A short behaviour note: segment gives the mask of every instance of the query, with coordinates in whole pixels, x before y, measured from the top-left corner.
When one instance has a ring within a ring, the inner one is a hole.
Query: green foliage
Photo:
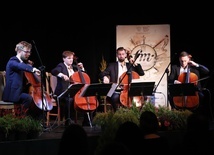
[[[98,112],[94,118],[93,123],[98,125],[101,126],[109,126],[110,123],[112,127],[113,126],[117,126],[122,123],[126,121],[132,121],[136,123],[136,124],[140,124],[139,123],[140,116],[143,111],[150,111],[154,112],[157,116],[160,123],[163,127],[167,127],[167,130],[177,130],[186,129],[187,118],[192,112],[186,109],[187,110],[172,110],[167,107],[163,106],[161,106],[157,107],[149,102],[144,103],[144,104],[141,109],[133,105],[131,108],[128,108],[120,107],[115,113],[111,111],[105,112],[107,113],[102,112]]]
[[[152,104],[153,103],[147,102],[141,107],[141,109],[133,105],[131,108],[120,107],[115,113],[111,111],[106,112],[106,113],[102,112],[98,112],[93,119],[93,123],[99,126],[101,126],[102,130],[102,133],[98,141],[98,144],[97,149],[94,154],[98,154],[98,153],[103,146],[108,142],[112,141],[114,138],[119,125],[127,121],[131,121],[139,125],[140,120],[140,116],[143,111],[151,111],[155,113],[159,121],[161,131],[162,130],[181,130],[186,129],[187,122],[187,118],[192,112],[188,110],[172,110],[166,107],[162,106],[157,107]]]
[[[160,125],[160,129],[167,130],[181,130],[186,129],[187,122],[187,118],[192,112],[186,109],[184,110],[172,110],[167,107],[163,106],[160,106],[156,107],[152,104],[150,103],[146,103],[143,107],[142,111],[146,111],[145,110],[154,112],[158,118]]]
[[[103,112],[97,112],[94,118],[93,119],[93,123],[102,127],[102,126],[106,126],[110,121],[111,123],[112,118],[114,114],[112,111],[109,111],[105,113]]]
[[[0,132],[6,136],[4,137],[9,137],[7,136],[11,133],[18,132],[26,132],[27,134],[31,132],[35,132],[40,133],[43,129],[40,121],[38,120],[36,120],[28,116],[22,117],[23,118],[17,117],[11,114],[7,114],[2,117],[0,117]]]
[[[179,111],[177,110],[167,110],[164,112],[160,113],[158,112],[157,114],[159,121],[164,128],[167,128],[167,130],[181,130],[186,129],[187,121],[187,117],[193,112],[191,112],[188,110]]]
[[[145,111],[153,111],[151,112],[156,113],[157,108],[151,103],[150,102],[146,102],[143,106],[142,108],[142,112]]]
[[[97,147],[97,151],[96,153],[108,142],[113,140],[115,136],[117,130],[120,124],[121,124],[127,121],[131,121],[137,123],[135,124],[139,124],[139,120],[138,116],[139,110],[138,110],[133,107],[132,110],[131,110],[127,108],[122,108],[121,106],[115,113],[111,111],[105,112],[107,113],[102,112],[96,113],[95,117],[93,119],[93,123],[97,125],[100,125],[102,129],[102,134],[100,138],[98,140],[99,145]]]
[[[7,114],[0,118],[0,129],[4,134],[5,132],[5,136],[7,137],[9,133],[13,130],[15,130],[16,126],[15,123],[16,125],[16,118],[11,114]]]
[[[40,121],[38,120],[36,120],[30,117],[31,116],[27,116],[21,119],[17,119],[16,124],[15,122],[16,130],[27,132],[26,133],[34,131],[35,133],[35,131],[37,132],[41,132],[42,130],[42,126]]]

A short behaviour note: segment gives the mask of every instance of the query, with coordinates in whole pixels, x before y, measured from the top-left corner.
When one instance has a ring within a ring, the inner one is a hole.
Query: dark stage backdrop
[[[62,51],[67,50],[71,50],[75,52],[79,62],[83,62],[91,79],[91,83],[98,82],[98,78],[100,63],[103,56],[107,63],[115,60],[116,40],[116,25],[123,25],[170,24],[171,35],[171,56],[183,50],[184,50],[192,54],[195,61],[205,65],[211,70],[211,76],[213,73],[213,68],[212,51],[213,39],[209,39],[213,37],[213,29],[211,26],[211,15],[209,11],[201,12],[197,10],[193,11],[179,9],[175,16],[176,11],[170,12],[164,9],[154,13],[139,9],[122,11],[119,7],[119,10],[112,13],[112,9],[99,12],[93,12],[81,13],[68,10],[60,13],[49,13],[39,16],[30,15],[29,19],[20,17],[15,13],[9,17],[2,19],[0,26],[0,70],[5,70],[5,66],[9,58],[15,54],[15,45],[22,40],[30,42],[34,41],[38,52],[35,49],[35,45],[33,48],[33,52],[30,59],[35,62],[34,66],[38,67],[45,66],[46,71],[50,71],[54,67],[62,60],[61,55]],[[212,93],[214,87],[213,76],[205,81],[206,86]]]

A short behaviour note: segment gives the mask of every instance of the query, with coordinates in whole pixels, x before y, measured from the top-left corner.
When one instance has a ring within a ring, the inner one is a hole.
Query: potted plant
[[[8,141],[26,139],[30,139],[38,137],[40,132],[43,130],[41,123],[41,121],[37,120],[34,119],[29,116],[21,117],[23,118],[17,117],[11,114],[7,114],[2,117],[0,117],[0,141]],[[23,136],[24,134],[24,138]]]
[[[0,142],[3,141],[5,141],[6,137],[6,136],[8,133],[7,125],[6,120],[2,117],[0,117]]]
[[[160,106],[157,107],[155,106],[149,102],[146,102],[143,107],[141,112],[145,111],[147,111],[145,110],[154,112],[157,116],[159,121],[160,126],[160,130],[182,130],[186,129],[187,121],[188,116],[193,113],[191,111],[186,109],[184,110],[172,110],[167,107],[158,105]]]
[[[34,118],[28,117],[27,116],[27,121],[29,124],[28,133],[28,137],[26,138],[30,139],[34,139],[37,138],[42,131],[43,131],[43,127],[41,121],[33,119]]]
[[[0,123],[0,129],[2,133],[2,137],[3,139],[1,140],[6,140],[10,141],[15,140],[15,131],[16,125],[15,127],[16,118],[11,114],[6,114],[8,115],[4,115],[2,118],[1,116]]]
[[[24,116],[26,117],[21,118],[23,119],[17,118],[16,124],[15,122],[16,130],[16,138],[17,140],[30,139],[34,139],[38,137],[40,133],[41,131],[42,133],[43,127],[42,129],[41,121],[33,119],[33,118],[29,116]]]

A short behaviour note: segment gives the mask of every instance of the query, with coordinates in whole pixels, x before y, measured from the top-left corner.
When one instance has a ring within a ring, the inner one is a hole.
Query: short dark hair
[[[118,54],[118,51],[123,51],[124,50],[127,54],[127,50],[123,47],[118,47],[116,51]]]

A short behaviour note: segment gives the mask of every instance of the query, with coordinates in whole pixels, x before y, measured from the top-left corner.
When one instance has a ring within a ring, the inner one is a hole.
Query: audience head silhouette
[[[210,129],[209,131],[209,119],[205,115],[197,113],[192,113],[187,119],[187,131],[183,138],[183,149],[186,153],[190,154],[210,154],[211,151],[213,151],[213,143],[214,145],[213,137],[213,133]]]
[[[144,145],[142,145],[146,148],[144,148],[145,152],[150,152],[150,154],[156,154],[161,153],[168,154],[168,150],[165,148],[168,148],[168,140],[166,137],[159,135],[159,124],[158,119],[155,113],[151,111],[144,111],[141,113],[140,120],[140,127],[144,135]],[[151,145],[153,148],[155,149],[151,149]]]
[[[144,134],[157,133],[158,129],[159,131],[159,126],[158,119],[156,115],[156,114],[151,111],[145,111],[141,113],[140,120],[140,127]]]
[[[136,123],[129,121],[127,121],[120,125],[116,133],[115,137],[115,141],[124,144],[132,153],[136,153],[138,152],[138,149],[135,148],[139,148],[143,145],[142,144],[141,142],[143,138],[142,133],[139,127]],[[137,152],[135,152],[136,150]]]
[[[187,119],[187,129],[190,131],[195,131],[193,130],[202,131],[208,131],[209,129],[209,119],[204,115],[196,113],[192,113]]]
[[[78,152],[78,154],[88,154],[88,141],[87,134],[83,127],[78,124],[70,124],[70,125],[66,127],[62,135],[59,146],[58,155],[62,155],[66,154],[71,151],[76,152]]]

